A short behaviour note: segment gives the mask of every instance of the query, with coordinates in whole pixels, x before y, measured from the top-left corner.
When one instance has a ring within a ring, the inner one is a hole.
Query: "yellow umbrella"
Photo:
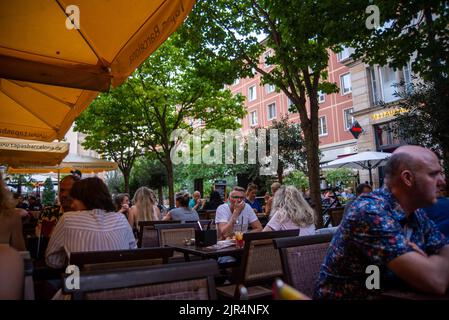
[[[115,87],[119,85],[180,26],[194,5],[195,0],[65,0],[16,0],[14,1],[0,1],[0,78],[42,83],[98,91],[108,90],[111,84]]]
[[[55,166],[31,166],[9,167],[7,171],[10,174],[25,174],[48,173],[52,172],[57,173],[69,173],[73,170],[79,170],[83,173],[97,173],[99,172],[116,170],[118,167],[116,163],[109,161],[95,158],[87,156],[82,156],[74,154],[69,154],[59,165]]]
[[[0,164],[15,166],[37,165],[46,166],[57,165],[65,158],[69,151],[69,143],[56,142],[52,143],[28,140],[5,138],[0,138]]]
[[[115,87],[123,83],[130,74],[178,28],[194,5],[195,0],[80,0],[74,1],[52,0],[16,0],[14,1],[0,1],[0,136],[45,141],[61,140],[79,114],[90,104],[100,91],[107,91],[111,85]]]

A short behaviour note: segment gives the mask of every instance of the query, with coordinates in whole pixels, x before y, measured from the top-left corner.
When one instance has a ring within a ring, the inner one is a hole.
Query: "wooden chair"
[[[154,227],[157,224],[166,224],[181,223],[178,221],[139,221],[138,224],[139,228],[138,235],[138,248],[158,247],[160,246],[159,241],[158,234]]]
[[[169,258],[173,256],[174,249],[167,247],[164,248],[160,247],[158,248],[149,248],[130,250],[101,251],[81,252],[75,252],[70,254],[70,264],[76,265],[81,271],[98,270],[118,268],[149,265],[164,264],[168,263]]]
[[[200,210],[198,212],[200,219],[208,220],[215,219],[216,210]]]
[[[243,285],[247,290],[247,299],[254,299],[268,297],[272,296],[271,284],[275,278],[282,276],[283,272],[281,261],[278,250],[274,247],[273,240],[275,238],[291,237],[298,235],[298,229],[292,230],[264,232],[245,233],[243,237],[244,243],[244,249],[240,266],[237,271],[236,278],[236,284],[219,287],[217,289],[219,296],[230,299],[240,299],[240,292],[239,287]]]
[[[320,268],[325,256],[331,240],[334,234],[317,234],[319,235],[303,236],[278,239],[274,239],[275,247],[279,249],[281,257],[282,265],[285,281],[293,287],[308,296],[312,296],[314,291]]]
[[[333,208],[328,211],[330,217],[330,221],[333,227],[335,227],[339,225],[341,223],[343,216],[345,208],[346,207],[336,207],[338,208]]]
[[[195,230],[200,228],[197,223],[176,223],[174,224],[159,224],[155,225],[155,229],[158,234],[158,238],[159,242],[162,247],[166,246],[175,245],[184,245],[184,239],[190,239],[195,238]],[[184,254],[180,252],[175,252],[173,257],[171,260],[172,262],[177,261],[184,261]]]
[[[125,268],[102,271],[89,271],[80,273],[80,282],[79,289],[67,288],[65,279],[63,279],[63,293],[70,294],[72,299],[77,300],[144,300],[215,300],[216,296],[214,278],[218,273],[218,269],[216,261],[212,260],[205,260],[185,263],[171,264],[156,266],[152,266]]]

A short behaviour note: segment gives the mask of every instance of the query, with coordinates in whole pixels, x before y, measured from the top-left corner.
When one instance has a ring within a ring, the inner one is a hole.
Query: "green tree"
[[[346,187],[353,184],[352,183],[356,180],[354,173],[351,169],[345,168],[340,168],[336,169],[329,169],[324,172],[325,180],[335,187],[338,186],[342,187]]]
[[[299,189],[299,190],[303,190],[303,191],[309,187],[307,175],[303,172],[298,170],[295,170],[291,172],[285,177],[284,184],[287,185],[292,185]]]
[[[282,185],[283,182],[283,177],[284,169],[289,168],[307,172],[307,164],[306,155],[303,136],[299,125],[290,123],[287,115],[283,115],[280,120],[273,120],[272,124],[269,129],[278,129],[278,168],[277,172],[278,180]]]
[[[86,138],[82,145],[87,148],[96,151],[103,156],[116,162],[120,171],[122,172],[124,180],[124,191],[129,193],[129,179],[132,168],[136,158],[142,154],[142,128],[139,122],[135,121],[133,115],[139,111],[138,106],[131,98],[129,90],[126,86],[121,86],[105,94],[101,94],[76,120],[75,130],[87,134]]]
[[[45,180],[44,185],[44,187],[42,200],[42,204],[45,206],[49,206],[54,205],[55,197],[55,192],[53,183],[50,177],[49,177]]]
[[[396,104],[399,108],[406,111],[396,115],[397,120],[392,127],[393,133],[406,141],[424,146],[433,150],[443,159],[443,164],[446,177],[449,177],[449,134],[447,128],[449,121],[449,108],[446,103],[449,99],[449,88],[441,90],[442,84],[437,85],[433,82],[427,82],[423,83],[419,83],[415,86],[410,94],[403,92],[399,94],[402,99]]]
[[[299,113],[307,158],[307,169],[312,200],[316,204],[317,225],[322,226],[319,174],[318,102],[317,95],[319,90],[328,93],[338,92],[337,84],[327,81],[327,69],[329,58],[329,49],[336,51],[341,50],[341,44],[350,41],[360,25],[354,25],[354,21],[361,21],[365,16],[365,3],[356,1],[306,0],[288,1],[288,5],[284,0],[244,0],[240,1],[226,0],[199,0],[182,28],[184,44],[196,46],[200,61],[227,61],[230,66],[227,70],[236,77],[252,76],[252,70],[261,74],[263,83],[272,84],[285,93],[292,103],[295,111]],[[272,52],[266,59],[266,64],[272,66],[267,68],[259,63],[261,54],[270,47]],[[257,35],[266,35],[265,41],[260,41]],[[351,19],[347,19],[348,11],[352,14]]]
[[[243,99],[240,95],[233,96],[229,90],[223,89],[223,75],[219,72],[223,64],[218,62],[205,68],[200,68],[201,64],[190,50],[179,41],[178,35],[174,34],[154,53],[136,71],[125,84],[130,95],[126,96],[139,106],[139,110],[133,114],[133,118],[143,130],[142,137],[144,144],[165,167],[167,172],[170,205],[174,205],[174,173],[171,153],[178,141],[171,139],[172,133],[178,129],[184,129],[190,132],[193,130],[193,121],[201,119],[207,128],[220,128],[234,129],[240,126],[236,120],[242,118],[246,113],[242,105]]]

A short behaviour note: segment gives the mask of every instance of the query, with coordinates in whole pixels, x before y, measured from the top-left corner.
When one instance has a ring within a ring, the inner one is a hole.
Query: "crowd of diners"
[[[445,189],[445,179],[439,159],[432,151],[418,146],[401,146],[395,151],[385,166],[385,183],[380,189],[372,190],[370,185],[362,184],[356,188],[356,195],[352,195],[352,190],[346,189],[342,195],[347,200],[343,218],[334,235],[319,273],[314,299],[370,299],[378,294],[365,287],[367,265],[379,266],[383,288],[406,285],[422,292],[444,294],[449,288],[449,199],[442,193]],[[169,210],[158,203],[154,192],[146,187],[140,187],[132,198],[127,194],[118,194],[112,197],[105,183],[97,177],[81,178],[81,174],[72,174],[61,179],[58,197],[58,205],[42,208],[35,232],[40,236],[44,233],[45,221],[54,221],[54,227],[46,230],[49,241],[45,254],[45,263],[52,268],[64,268],[67,264],[67,256],[71,252],[137,249],[135,230],[139,221],[173,220],[182,222],[199,220],[201,210],[216,210],[215,221],[218,239],[223,240],[233,236],[236,231],[257,232],[299,229],[299,236],[315,235],[315,214],[305,194],[293,186],[276,183],[271,184],[271,193],[265,194],[263,207],[256,196],[259,188],[252,183],[245,189],[238,186],[234,187],[225,202],[218,191],[212,191],[208,201],[201,199],[201,194],[196,190],[190,198],[189,193],[182,191],[175,194],[176,207]],[[22,233],[23,201],[14,198],[1,180],[0,195],[0,298],[18,298],[16,286],[20,286],[21,261],[17,257],[17,251],[26,250]],[[268,217],[268,222],[263,227],[259,219],[260,214]],[[323,194],[323,200],[332,196]]]

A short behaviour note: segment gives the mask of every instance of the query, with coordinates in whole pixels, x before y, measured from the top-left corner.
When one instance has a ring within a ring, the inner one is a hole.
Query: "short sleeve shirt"
[[[373,298],[381,292],[377,290],[367,290],[365,283],[367,278],[366,269],[369,265],[374,265],[379,267],[381,277],[380,282],[381,289],[400,283],[399,279],[387,268],[387,264],[395,258],[414,250],[408,243],[408,239],[429,255],[437,254],[441,248],[447,244],[447,240],[430,219],[426,215],[422,209],[417,210],[407,217],[388,189],[382,188],[371,193],[362,195],[350,204],[332,241],[320,270],[315,293],[315,299],[362,299]]]
[[[240,214],[234,226],[234,231],[242,231],[244,232],[248,230],[248,225],[259,219],[258,218],[252,209],[249,205],[245,203],[245,207]],[[232,214],[230,209],[230,205],[226,203],[219,206],[216,211],[215,222],[216,224],[223,223],[228,223],[231,218]]]

